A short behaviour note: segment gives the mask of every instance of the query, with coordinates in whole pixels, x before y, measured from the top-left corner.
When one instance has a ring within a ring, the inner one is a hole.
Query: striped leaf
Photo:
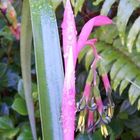
[[[61,96],[63,85],[63,69],[61,53],[60,49],[59,38],[56,20],[51,1],[47,0],[30,0],[31,16],[32,25],[33,33],[34,45],[36,64],[37,79],[38,87],[39,101],[41,120],[42,131],[43,139],[45,140],[49,140],[53,139],[62,140],[62,130],[60,120],[60,114]]]

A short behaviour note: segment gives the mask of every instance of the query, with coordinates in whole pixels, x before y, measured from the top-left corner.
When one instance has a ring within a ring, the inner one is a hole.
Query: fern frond
[[[127,41],[127,45],[129,52],[133,51],[132,50],[132,48],[134,45],[135,40],[137,42],[136,45],[137,51],[139,51],[140,41],[139,42],[140,36],[138,39],[137,36],[139,34],[140,28],[139,23],[140,25],[140,20],[139,22],[140,17],[138,17],[132,26],[131,26],[128,37],[127,38],[126,36],[126,30],[128,22],[131,16],[136,9],[140,7],[140,1],[134,0],[136,1],[128,0],[120,0],[118,7],[117,17],[116,22],[119,32],[119,33],[121,40],[121,41],[124,46]],[[105,1],[102,7],[101,12],[102,15],[107,15],[111,9],[111,6],[118,0],[105,0]],[[126,41],[126,37],[127,39]]]

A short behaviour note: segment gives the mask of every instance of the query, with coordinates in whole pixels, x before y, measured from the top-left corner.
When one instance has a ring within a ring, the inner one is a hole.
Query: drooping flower
[[[82,29],[78,39],[77,38],[76,36],[77,34],[74,17],[71,5],[69,0],[67,0],[66,3],[64,14],[64,17],[62,25],[63,43],[64,64],[65,68],[65,75],[63,91],[62,102],[62,118],[63,132],[63,136],[64,140],[74,140],[75,120],[75,114],[76,110],[75,105],[75,68],[78,55],[81,50],[86,44],[87,41],[88,43],[88,38],[94,26],[99,26],[109,24],[113,23],[112,22],[108,17],[104,16],[98,16],[93,18],[86,23]],[[88,84],[87,83],[84,94],[85,96],[85,98],[88,102],[90,88]],[[84,125],[84,117],[81,117],[80,120],[79,125]]]

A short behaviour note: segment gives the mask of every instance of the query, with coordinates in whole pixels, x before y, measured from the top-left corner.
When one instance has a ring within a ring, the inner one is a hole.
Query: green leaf
[[[133,136],[132,136],[131,132],[125,132],[127,133],[123,133],[121,136],[121,139],[124,140],[133,140]]]
[[[140,98],[138,101],[138,107],[137,107],[139,111],[140,109]]]
[[[105,0],[105,1],[102,7],[101,11],[101,15],[107,15],[108,14],[110,9],[111,9],[111,7],[116,0]]]
[[[17,140],[24,140],[28,139],[29,140],[33,140],[31,131],[29,126],[27,125],[23,125],[21,129],[21,132],[17,138]]]
[[[140,35],[139,33],[136,43],[136,47],[138,52],[140,52]]]
[[[30,125],[31,125],[32,133],[34,140],[38,139],[37,138],[36,133],[35,116],[34,111],[34,106],[32,97],[32,93],[31,76],[31,56],[32,38],[32,33],[31,20],[30,11],[29,0],[25,0],[23,1],[22,16],[21,32],[20,47],[21,65],[21,66],[23,81],[24,90],[26,103],[29,117]]]
[[[55,10],[58,6],[63,0],[53,0],[52,3]]]
[[[13,129],[14,127],[12,120],[8,117],[6,116],[2,116],[4,117],[0,117],[0,132],[8,129]]]
[[[76,16],[79,10],[80,12],[82,9],[83,4],[85,0],[77,0],[75,4],[74,11],[74,12]]]
[[[138,17],[135,21],[130,30],[127,38],[127,45],[129,52],[132,52],[132,48],[134,45],[134,41],[135,41],[137,36],[140,31],[140,17]],[[140,51],[140,48],[137,47],[137,51]]]
[[[0,117],[0,138],[3,140],[12,139],[16,136],[19,131],[19,128],[14,128],[14,126],[12,120],[7,116],[2,116],[4,117]]]
[[[19,97],[15,98],[13,105],[12,103],[12,108],[20,114],[23,115],[27,115],[28,114],[27,111],[25,100]]]
[[[104,140],[104,139],[101,133],[101,132],[100,128],[99,130],[95,131],[95,133],[93,133],[92,140]]]
[[[129,84],[129,81],[126,80],[126,79],[121,81],[120,88],[119,89],[120,96],[128,85]],[[129,76],[129,79],[132,79],[133,77],[130,78]],[[129,75],[130,76],[130,75]]]
[[[13,140],[16,135],[18,134],[19,130],[19,128],[15,128],[13,129],[7,130],[2,133],[0,133],[0,138],[3,140],[7,140],[8,139]]]
[[[123,67],[126,62],[123,60],[125,59],[121,60],[123,59],[119,59],[115,61],[112,66],[111,69],[110,75],[112,80],[116,77],[116,75],[122,67],[122,65]]]
[[[120,135],[123,131],[124,126],[122,121],[119,119],[113,119],[110,124],[109,126],[110,126],[115,136],[116,137]]]
[[[110,44],[113,44],[114,39],[118,36],[119,33],[118,32],[117,27],[112,24],[113,25],[109,25],[102,27],[101,27],[97,30],[94,32],[93,33],[92,35],[91,33],[91,37],[95,37],[93,36],[97,37],[100,37],[100,40]]]
[[[123,79],[125,79],[126,75],[128,79],[130,74],[132,77],[132,79],[136,77],[136,73],[134,73],[134,67],[131,65],[127,66],[129,65],[124,65],[119,71],[116,76],[118,78],[115,78],[113,82],[113,86],[114,90],[116,90],[118,86]]]
[[[61,100],[63,84],[63,77],[64,79],[63,70],[62,59],[58,32],[56,20],[54,11],[50,1],[48,0],[37,0],[39,1],[30,0],[31,16],[33,33],[34,43],[35,56],[36,64],[37,78],[38,88],[38,92],[40,111],[41,119],[42,131],[43,139],[46,140],[54,139],[61,140],[62,138],[62,130],[60,120],[61,116],[60,111]]]
[[[24,100],[25,98],[23,85],[23,80],[21,78],[18,83],[18,88],[17,86],[18,93]]]
[[[128,118],[128,113],[126,112],[120,112],[118,116],[119,118],[123,120],[127,120]]]
[[[138,99],[138,97],[140,97],[140,88],[138,88],[136,85],[139,85],[139,81],[140,81],[140,76],[135,79],[129,90],[129,99],[131,104],[133,105],[134,103]],[[135,84],[137,84],[135,85]]]
[[[97,0],[94,2],[93,3],[95,6],[100,4],[102,1],[105,1],[103,0]]]
[[[125,32],[127,23],[130,17],[133,12],[140,4],[140,2],[135,0],[136,1],[128,0],[121,0],[118,7],[117,20],[117,25],[121,39],[123,46],[125,43]],[[124,11],[125,8],[125,13]]]

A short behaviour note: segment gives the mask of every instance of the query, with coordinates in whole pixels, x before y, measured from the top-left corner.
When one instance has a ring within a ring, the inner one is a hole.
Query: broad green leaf
[[[25,124],[25,125],[22,126],[21,131],[21,132],[17,138],[17,140],[24,140],[28,139],[29,140],[33,140],[31,131],[29,126]]]
[[[140,17],[138,17],[135,21],[135,22],[132,26],[129,32],[127,39],[127,45],[129,52],[132,52],[132,48],[134,45],[134,41],[135,41],[137,36],[140,31]],[[139,52],[138,48],[137,49]]]
[[[18,83],[18,88],[17,86],[18,93],[24,100],[25,98],[23,85],[23,80],[21,78]]]
[[[119,119],[123,120],[127,120],[128,118],[128,113],[126,112],[120,112],[118,115]]]
[[[38,89],[38,93],[40,110],[41,120],[42,131],[43,139],[45,140],[49,140],[54,139],[61,140],[62,138],[62,130],[60,121],[61,115],[60,113],[61,97],[63,85],[63,69],[61,52],[60,48],[58,31],[57,26],[55,15],[53,8],[51,4],[51,1],[47,0],[40,0],[36,1],[34,0],[30,0],[31,15],[33,34],[34,41],[34,45],[36,64],[37,77]]]
[[[6,130],[2,133],[0,133],[0,138],[3,140],[8,140],[6,139],[10,140],[9,139],[12,140],[13,140],[15,136],[19,133],[19,128],[14,128],[12,129]]]
[[[128,0],[121,0],[119,3],[117,15],[117,25],[121,39],[123,46],[125,43],[125,34],[126,26],[130,17],[133,12],[140,4],[140,2],[139,2],[135,0],[136,1]],[[125,9],[125,13],[124,11]]]
[[[35,140],[37,139],[36,132],[35,118],[34,111],[34,107],[33,103],[32,94],[31,76],[31,53],[32,39],[32,35],[31,18],[30,13],[29,0],[25,0],[23,1],[22,16],[21,33],[20,46],[21,64],[21,68],[22,72],[23,82],[25,97],[27,107],[29,118],[30,123],[33,137],[34,139]]]
[[[27,115],[28,114],[27,111],[25,100],[19,97],[15,98],[15,99],[12,105],[12,108],[20,114],[23,115]]]
[[[92,140],[104,140],[104,139],[101,133],[101,132],[100,128],[99,130],[95,131],[92,136]]]
[[[112,5],[116,0],[105,0],[105,1],[102,7],[101,11],[101,15],[108,15],[109,11],[110,10]]]
[[[5,116],[1,117],[0,118],[0,132],[6,130],[15,128],[14,127],[13,122],[12,121],[9,117]]]
[[[118,118],[116,119],[117,118],[113,119],[109,125],[110,126],[112,130],[115,135],[115,137],[119,136],[122,132],[124,127],[123,122],[119,119]]]
[[[75,4],[74,11],[74,12],[76,16],[79,10],[80,12],[82,9],[83,4],[85,0],[77,0]]]
[[[9,139],[13,139],[15,136],[15,134],[16,136],[19,131],[19,128],[14,128],[14,126],[12,120],[7,116],[2,116],[4,117],[0,117],[0,137],[2,140],[5,139],[5,140]]]

